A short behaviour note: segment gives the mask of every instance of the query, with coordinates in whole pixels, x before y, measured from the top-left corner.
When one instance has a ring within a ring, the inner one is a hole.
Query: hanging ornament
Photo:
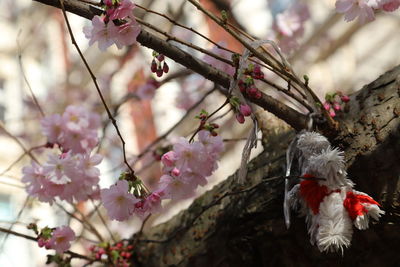
[[[286,178],[285,187],[284,211],[286,226],[290,227],[290,208],[299,212],[300,216],[305,217],[310,238],[310,242],[318,247],[321,252],[332,252],[341,251],[350,246],[353,232],[353,225],[360,230],[368,229],[370,219],[378,220],[384,212],[376,201],[366,194],[353,189],[354,183],[347,176],[344,160],[344,153],[337,148],[333,148],[325,137],[315,132],[301,132],[292,142],[287,151],[287,176],[297,175],[303,178],[298,184],[290,184],[290,180]]]

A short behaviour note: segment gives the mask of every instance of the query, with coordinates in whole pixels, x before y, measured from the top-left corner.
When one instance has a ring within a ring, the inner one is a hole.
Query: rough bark
[[[399,205],[399,163],[400,143],[399,138],[400,86],[400,66],[382,76],[352,96],[343,118],[339,118],[341,125],[341,132],[332,142],[345,151],[349,175],[357,185],[355,189],[366,192],[382,203],[386,215],[377,223],[372,224],[368,230],[364,231],[355,230],[351,248],[344,251],[344,255],[320,253],[316,247],[311,246],[303,218],[295,218],[290,230],[286,230],[283,218],[282,206],[283,196],[283,179],[267,181],[269,177],[283,175],[285,152],[288,142],[293,136],[293,132],[280,133],[270,137],[264,152],[249,164],[249,172],[246,184],[241,187],[235,182],[236,173],[199,198],[186,210],[182,212],[169,221],[152,229],[141,236],[137,245],[136,265],[141,266],[321,266],[398,266],[400,259],[398,248],[400,244]]]

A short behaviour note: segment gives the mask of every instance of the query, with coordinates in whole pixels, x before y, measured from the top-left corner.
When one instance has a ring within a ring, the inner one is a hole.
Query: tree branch
[[[178,63],[190,69],[208,79],[228,89],[230,82],[230,77],[225,73],[216,69],[200,60],[194,57],[189,53],[184,51],[149,32],[142,30],[136,40],[142,45],[157,51],[172,59]],[[294,129],[299,130],[306,128],[307,124],[307,117],[294,109],[289,107],[272,97],[262,93],[262,98],[255,100],[250,98],[249,100],[275,115],[286,122],[294,128]],[[96,7],[74,0],[65,0],[64,2],[65,10],[80,16],[91,20],[96,15],[101,15],[102,10]],[[32,0],[45,4],[62,9],[58,0]],[[227,90],[223,93],[227,94]]]

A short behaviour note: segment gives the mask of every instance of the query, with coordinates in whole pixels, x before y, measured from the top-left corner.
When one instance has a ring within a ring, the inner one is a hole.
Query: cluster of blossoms
[[[47,227],[43,228],[38,234],[37,225],[31,225],[30,229],[34,230],[38,235],[38,247],[44,247],[47,249],[53,249],[59,254],[63,253],[69,249],[72,241],[76,239],[74,231],[68,226],[64,226],[53,229]]]
[[[204,61],[217,69],[221,70],[222,71],[231,76],[235,75],[235,68],[229,64],[228,64],[213,57],[208,55],[204,56]],[[215,45],[211,50],[211,52],[223,58],[230,59],[231,59],[232,55],[230,52],[219,48]],[[225,47],[227,45],[223,42],[218,43],[221,47]]]
[[[158,53],[154,51],[153,54],[153,59],[151,63],[151,71],[154,73],[156,73],[157,77],[163,77],[161,76],[165,73],[167,74],[169,71],[169,67],[165,60],[165,56],[162,54],[158,54]]]
[[[97,41],[100,50],[104,51],[114,43],[120,49],[124,46],[128,46],[136,43],[136,39],[141,30],[140,26],[136,21],[132,14],[132,10],[136,7],[130,0],[104,0],[104,14],[101,16],[95,16],[92,20],[92,26],[86,26],[83,30],[86,38],[90,39],[89,45],[93,44]]]
[[[263,79],[265,74],[261,71],[261,67],[259,65],[255,65],[250,63],[247,68],[243,71],[243,74],[242,78],[238,81],[238,85],[240,90],[243,94],[248,96],[249,98],[258,99],[262,97],[262,95],[260,91],[255,85],[255,79]]]
[[[324,108],[329,112],[329,114],[332,118],[336,116],[336,112],[338,112],[342,110],[343,108],[343,104],[349,102],[350,100],[350,98],[346,95],[345,95],[340,92],[336,92],[332,94],[326,94],[325,98],[325,102],[323,104]]]
[[[157,191],[151,193],[147,193],[140,181],[136,178],[129,178],[132,176],[128,174],[123,174],[118,182],[110,187],[111,188],[101,190],[101,200],[108,213],[109,218],[113,220],[123,221],[126,220],[134,214],[138,215],[139,217],[143,218],[152,213],[158,212],[161,208],[161,193]]]
[[[160,179],[159,188],[158,190],[162,195],[164,199],[180,199],[190,197],[194,195],[196,189],[199,185],[203,186],[207,183],[207,179],[218,167],[217,162],[224,148],[223,142],[221,136],[213,136],[213,134],[206,130],[202,130],[198,134],[200,140],[190,143],[184,138],[180,138],[173,146],[173,150],[163,155],[161,159],[164,166],[163,169],[163,175]]]
[[[148,100],[153,98],[155,94],[156,88],[157,90],[160,86],[160,83],[154,79],[152,78],[150,78],[146,81],[147,82],[138,88],[136,93],[138,97],[142,100]]]
[[[212,135],[209,131],[203,130],[199,132],[199,141],[189,143],[185,138],[180,138],[173,146],[173,150],[166,153],[160,158],[163,164],[163,173],[156,191],[147,193],[137,178],[129,178],[129,175],[125,175],[114,185],[108,189],[101,189],[101,196],[102,202],[108,213],[110,219],[121,221],[125,220],[134,214],[142,218],[161,209],[161,199],[180,199],[189,197],[194,195],[195,189],[200,185],[204,186],[207,182],[206,177],[210,176],[217,167],[217,162],[224,147],[221,137]]]
[[[344,14],[345,21],[351,21],[358,17],[359,21],[363,23],[374,20],[375,16],[375,10],[381,10],[385,11],[390,12],[394,11],[399,8],[400,4],[400,0],[336,0],[336,11]]]
[[[304,32],[304,25],[306,21],[310,18],[310,13],[307,5],[301,2],[297,2],[282,12],[276,15],[273,22],[273,28],[276,33],[275,38],[283,52],[288,53],[293,49],[298,46],[297,40],[303,36]]]
[[[122,267],[126,267],[130,266],[130,259],[132,255],[133,245],[128,245],[121,242],[119,242],[112,246],[107,243],[101,243],[98,245],[94,245],[89,248],[90,251],[93,255],[96,260],[98,260],[110,262],[110,257],[113,266]]]
[[[101,162],[102,156],[98,154],[91,155],[92,150],[98,143],[97,131],[100,125],[100,119],[99,115],[89,112],[84,107],[68,106],[62,115],[56,114],[44,117],[41,122],[44,134],[47,138],[49,151],[47,162],[43,165],[33,161],[30,166],[26,166],[22,169],[23,175],[22,182],[26,183],[26,190],[30,196],[37,197],[40,201],[52,204],[56,197],[62,200],[68,201],[72,203],[74,199],[77,201],[84,201],[91,197],[95,198],[99,190],[98,185],[100,172],[95,166]]]

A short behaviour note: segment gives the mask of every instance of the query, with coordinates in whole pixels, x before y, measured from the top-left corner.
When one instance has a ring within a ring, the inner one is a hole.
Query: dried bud
[[[151,63],[151,70],[154,74],[157,70],[157,64],[154,58]]]
[[[168,73],[169,71],[169,67],[166,62],[164,62],[163,67],[163,71],[164,73]]]

